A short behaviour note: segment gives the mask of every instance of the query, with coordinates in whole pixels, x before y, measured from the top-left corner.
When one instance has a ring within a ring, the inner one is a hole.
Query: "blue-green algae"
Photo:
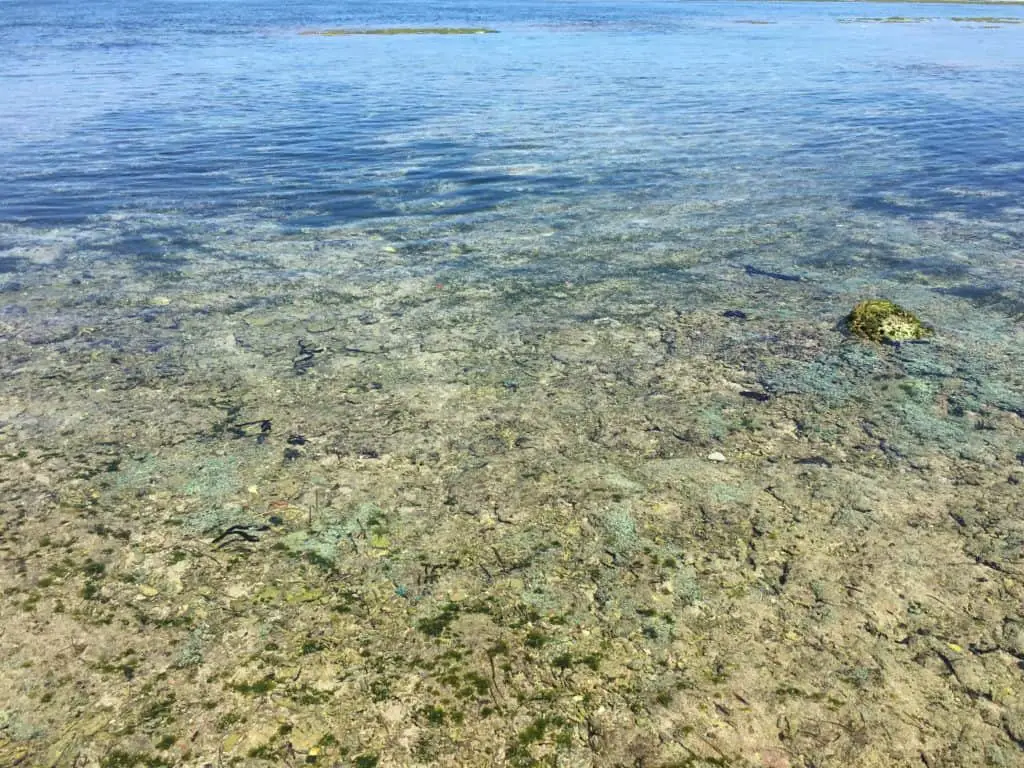
[[[637,524],[626,504],[614,506],[605,511],[600,518],[600,522],[605,534],[607,546],[617,555],[626,555],[639,545],[639,537],[637,531]]]
[[[367,546],[374,547],[386,542],[387,518],[386,513],[378,506],[369,502],[362,502],[343,517],[315,522],[313,528],[295,531],[283,537],[282,542],[291,553],[305,555],[315,562],[327,565],[336,564],[344,551],[353,551],[354,541],[357,537],[366,539]]]
[[[809,361],[789,360],[777,360],[767,365],[768,370],[761,375],[761,380],[767,389],[776,394],[801,394],[812,395],[824,405],[837,405],[866,390],[869,382],[887,373],[887,364],[871,347],[849,344]]]

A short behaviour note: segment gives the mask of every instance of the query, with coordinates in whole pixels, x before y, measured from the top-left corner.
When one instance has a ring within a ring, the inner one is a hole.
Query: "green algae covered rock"
[[[846,319],[847,326],[854,335],[877,342],[893,343],[921,339],[933,334],[933,330],[922,323],[914,314],[894,303],[884,299],[870,299],[858,303]]]
[[[482,28],[429,27],[424,28],[406,27],[395,27],[397,28],[347,29],[336,28],[332,29],[302,31],[300,34],[305,35],[332,36],[373,35],[389,36],[394,35],[460,35],[483,34],[495,34],[497,30]]]

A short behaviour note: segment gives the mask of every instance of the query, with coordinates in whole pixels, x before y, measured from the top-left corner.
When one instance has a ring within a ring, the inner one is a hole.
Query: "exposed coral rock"
[[[933,334],[933,330],[925,325],[912,313],[890,301],[881,299],[870,299],[858,303],[847,318],[847,326],[852,333],[863,338],[878,342],[897,342],[921,339]]]

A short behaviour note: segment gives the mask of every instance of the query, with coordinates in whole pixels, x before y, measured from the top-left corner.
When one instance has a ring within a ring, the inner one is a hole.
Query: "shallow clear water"
[[[72,766],[260,764],[451,765],[1010,765],[1024,734],[1021,492],[1024,450],[1024,7],[841,3],[647,2],[395,3],[0,0],[0,585],[0,764]],[[935,329],[923,342],[886,346],[851,336],[843,321],[856,302],[879,295],[905,305]],[[485,25],[498,34],[324,37],[307,29]]]
[[[634,317],[661,306],[715,312],[744,307],[816,338],[833,332],[855,301],[878,294],[908,305],[940,330],[937,354],[960,360],[977,383],[995,376],[1004,391],[1018,386],[1014,363],[1024,301],[1024,90],[1024,9],[1014,6],[709,3],[567,3],[379,5],[232,2],[106,3],[87,12],[74,3],[4,2],[0,34],[0,255],[12,335],[46,339],[95,328],[89,343],[135,349],[136,305],[157,298],[169,330],[158,344],[169,353],[190,343],[172,330],[186,318],[225,318],[240,305],[295,305],[296,317],[338,316],[338,307],[313,296],[354,286],[371,287],[378,310],[412,279],[428,297],[435,284],[484,293],[450,293],[444,321],[499,329],[558,326],[581,318]],[[328,37],[300,33],[316,29],[432,25],[490,27],[498,34]],[[747,354],[744,366],[772,366]]]
[[[130,236],[108,238],[95,256],[140,259],[138,237],[199,246],[240,225],[270,225],[286,230],[375,225],[439,237],[457,227],[489,251],[457,265],[469,272],[499,270],[513,234],[536,226],[572,230],[572,245],[652,228],[654,241],[709,247],[711,260],[725,261],[748,244],[714,235],[730,225],[748,233],[785,228],[806,235],[801,250],[784,256],[793,265],[844,268],[851,243],[833,230],[852,217],[884,227],[953,218],[954,234],[987,235],[967,246],[988,280],[999,282],[1002,239],[993,252],[991,235],[1000,233],[1020,248],[1020,200],[1024,194],[1024,26],[985,27],[949,19],[987,14],[1024,20],[1020,8],[900,5],[697,3],[444,3],[424,9],[413,3],[109,2],[84,8],[79,2],[6,2],[0,19],[0,219],[6,226],[8,272],[19,268],[12,241],[24,245],[52,230],[80,235],[125,217],[161,215]],[[298,35],[302,29],[445,24],[493,26],[498,35],[330,38]],[[922,267],[888,251],[917,230],[882,234],[871,267],[896,272]],[[920,255],[929,270],[951,267],[950,255],[931,242]],[[541,249],[523,268],[541,271],[560,257],[561,244]],[[857,17],[928,16],[924,23],[856,23]],[[597,266],[582,255],[556,272],[589,272]],[[600,249],[593,259],[614,272],[616,256]]]

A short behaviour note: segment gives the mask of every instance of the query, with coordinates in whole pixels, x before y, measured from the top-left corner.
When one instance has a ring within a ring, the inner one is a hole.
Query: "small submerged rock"
[[[925,325],[911,312],[890,301],[881,299],[870,299],[858,303],[846,319],[847,328],[855,335],[872,341],[893,343],[921,339],[933,334],[933,330]]]

